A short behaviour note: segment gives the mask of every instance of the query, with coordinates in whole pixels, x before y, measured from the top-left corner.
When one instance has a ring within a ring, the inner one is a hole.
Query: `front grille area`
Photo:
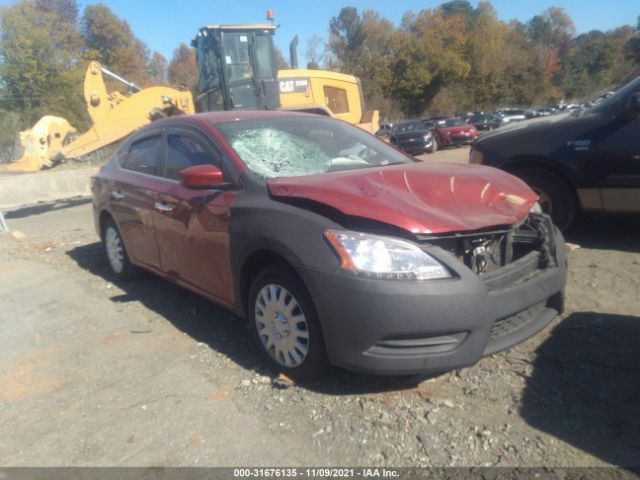
[[[523,280],[536,272],[557,264],[555,248],[554,228],[549,217],[541,215],[530,214],[524,222],[516,227],[435,237],[423,237],[419,239],[426,244],[437,245],[453,254],[472,271],[483,278],[490,290],[500,289]]]

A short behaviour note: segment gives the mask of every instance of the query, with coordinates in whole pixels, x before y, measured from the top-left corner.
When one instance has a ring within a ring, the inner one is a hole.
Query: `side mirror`
[[[179,172],[180,182],[184,187],[191,189],[214,189],[223,185],[224,183],[223,172],[217,167],[209,164],[199,165],[186,168]]]

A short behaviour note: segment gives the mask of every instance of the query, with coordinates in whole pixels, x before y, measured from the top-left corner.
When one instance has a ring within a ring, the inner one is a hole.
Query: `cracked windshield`
[[[262,178],[267,179],[279,177],[298,176],[411,162],[411,159],[389,147],[384,143],[356,128],[342,123],[320,118],[288,117],[290,118],[273,118],[221,124],[216,126],[246,165],[250,171]]]

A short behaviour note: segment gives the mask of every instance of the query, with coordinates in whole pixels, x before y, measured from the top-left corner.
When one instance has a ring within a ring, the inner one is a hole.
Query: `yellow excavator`
[[[296,37],[291,45],[291,69],[277,71],[273,41],[276,26],[271,24],[211,26],[201,28],[191,45],[195,48],[199,75],[195,101],[191,93],[163,86],[156,86],[143,89],[113,73],[96,62],[91,62],[86,71],[84,83],[84,97],[92,124],[87,132],[77,135],[75,130],[64,118],[49,116],[41,118],[32,129],[20,133],[20,143],[24,152],[20,159],[5,166],[5,170],[28,172],[48,168],[66,159],[78,158],[119,140],[151,121],[168,116],[218,110],[253,109],[281,109],[303,111],[335,117],[374,133],[378,128],[378,111],[364,111],[361,85],[356,77],[341,73],[311,69],[297,69]],[[105,75],[127,87],[127,96],[117,91],[108,92],[104,79]]]
[[[48,168],[65,159],[76,158],[90,153],[123,138],[142,126],[158,118],[179,114],[189,114],[195,112],[191,93],[164,86],[159,86],[143,89],[111,72],[93,60],[89,65],[86,71],[84,83],[84,96],[92,125],[85,133],[75,136],[76,130],[64,118],[52,116],[42,117],[31,129],[19,133],[22,155],[18,160],[5,166],[3,170],[27,172]],[[129,92],[126,96],[118,91],[107,92],[103,74],[126,85]]]

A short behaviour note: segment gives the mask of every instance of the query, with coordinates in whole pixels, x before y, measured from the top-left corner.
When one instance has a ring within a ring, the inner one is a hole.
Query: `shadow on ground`
[[[244,321],[222,308],[197,295],[175,285],[152,274],[147,274],[135,281],[120,281],[111,274],[104,252],[99,242],[72,248],[67,253],[80,267],[122,289],[125,293],[111,298],[113,302],[124,303],[132,301],[141,302],[145,307],[167,319],[177,328],[192,337],[195,341],[207,344],[215,351],[223,354],[240,366],[248,371],[271,376],[277,375],[265,363],[252,341]],[[310,390],[331,395],[362,394],[414,388],[427,377],[422,376],[386,377],[363,375],[336,369],[330,373],[329,379],[305,384],[304,387]]]
[[[632,252],[640,252],[640,215],[602,214],[584,214],[578,218],[570,229],[565,235],[566,241],[577,244],[584,248],[605,249]]]
[[[21,207],[6,213],[5,216],[6,219],[17,219],[46,213],[57,210],[62,210],[86,204],[92,202],[91,198],[85,197],[78,197],[70,199],[43,203],[25,207]]]
[[[549,338],[539,347],[532,374],[526,384],[521,411],[522,417],[532,426],[556,437],[606,462],[625,467],[639,467],[640,461],[640,317],[605,314],[589,312],[578,312],[570,315],[553,330]]]

